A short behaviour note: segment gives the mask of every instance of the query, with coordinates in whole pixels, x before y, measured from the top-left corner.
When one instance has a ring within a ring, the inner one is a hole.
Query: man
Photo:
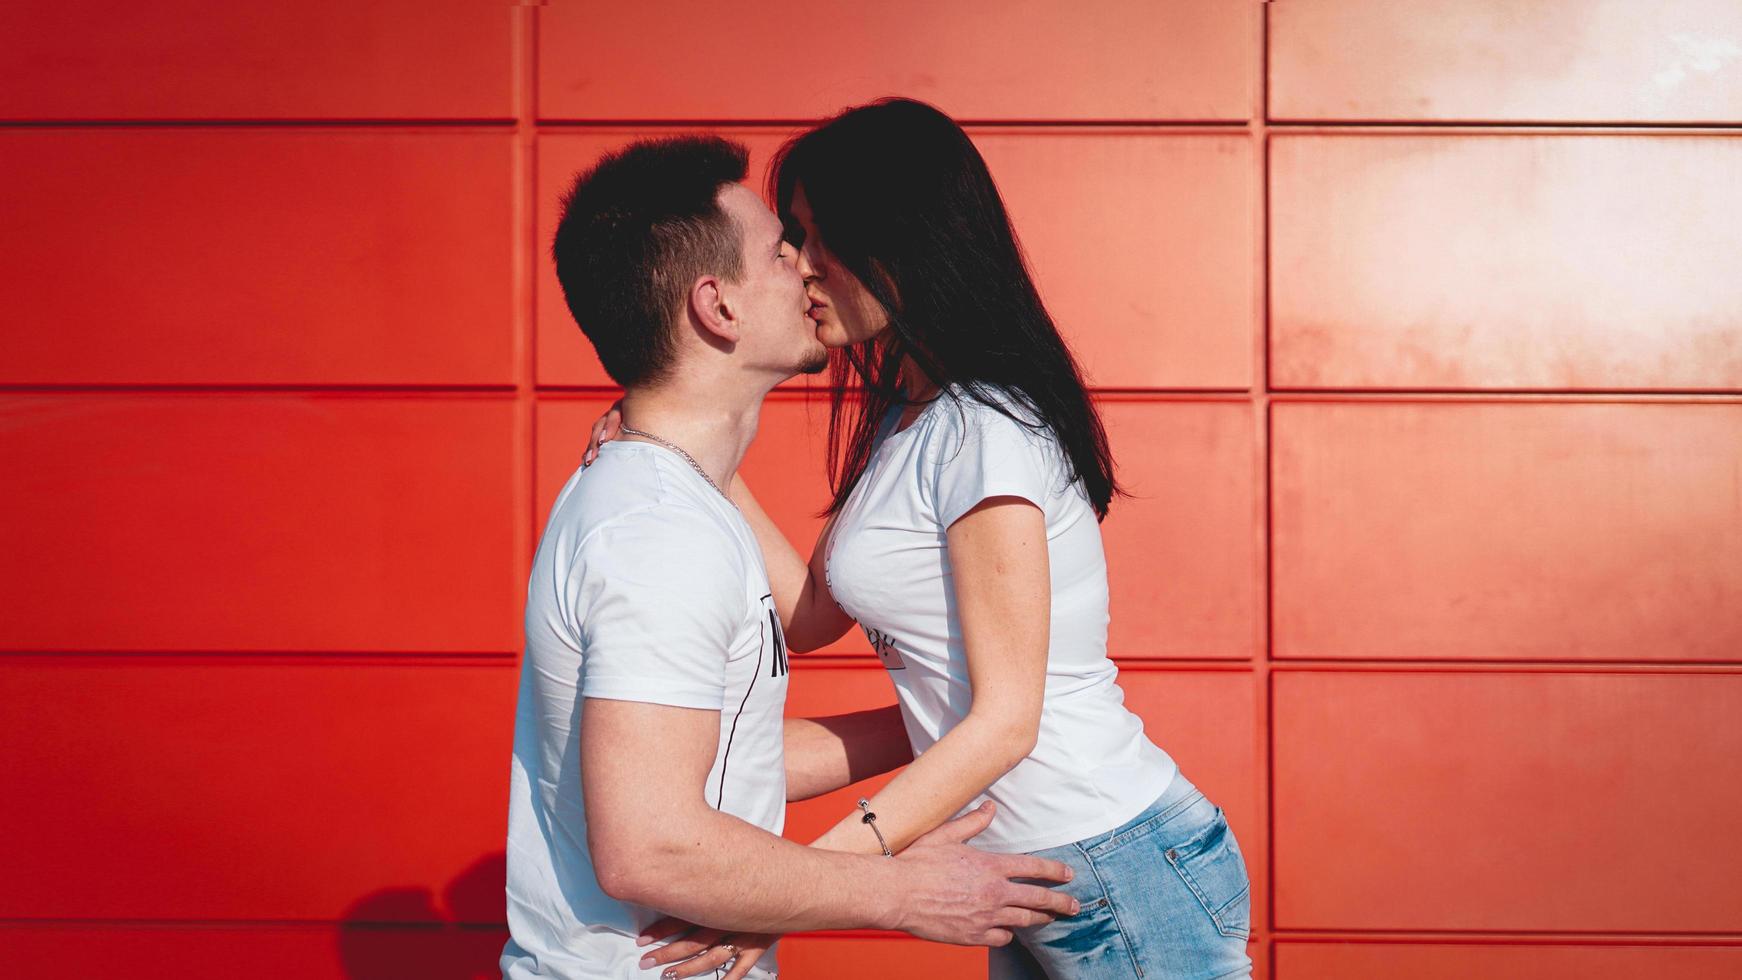
[[[813,729],[794,748],[807,758],[783,760],[782,717],[788,675],[780,626],[754,534],[724,493],[754,435],[762,399],[781,380],[822,368],[826,356],[805,313],[805,267],[772,212],[746,187],[743,148],[712,137],[637,143],[578,177],[552,246],[568,304],[611,376],[623,386],[623,437],[602,447],[595,462],[571,478],[553,508],[531,575],[515,741],[507,854],[510,939],[501,958],[505,977],[626,978],[645,976],[637,935],[665,913],[711,928],[682,972],[731,966],[731,976],[773,977],[772,933],[829,928],[885,928],[964,945],[1008,942],[1010,928],[1076,912],[1069,896],[1016,880],[1067,881],[1064,865],[1027,856],[983,854],[962,844],[992,819],[986,808],[946,824],[893,859],[810,849],[781,839],[787,771],[838,774],[828,786],[806,775],[806,796],[870,774],[854,732],[880,726],[849,723]]]

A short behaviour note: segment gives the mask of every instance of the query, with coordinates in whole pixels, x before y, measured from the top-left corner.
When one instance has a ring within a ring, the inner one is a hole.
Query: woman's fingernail
[[[1078,901],[1073,899],[1071,906],[1071,914],[1074,915],[1080,913],[1081,907]]]
[[[675,969],[668,969],[661,975],[663,980],[676,980],[677,974]]]
[[[655,961],[651,953],[643,957],[642,957],[638,964],[640,968],[647,969],[655,965]]]
[[[639,947],[645,946],[649,944],[653,941],[651,936],[643,935],[637,936],[636,945]]]

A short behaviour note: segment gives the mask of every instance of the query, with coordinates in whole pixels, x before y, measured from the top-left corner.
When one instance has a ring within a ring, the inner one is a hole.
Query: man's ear
[[[726,297],[722,282],[718,276],[704,274],[693,283],[688,295],[688,304],[692,317],[707,332],[727,343],[736,343],[740,338],[739,323]]]

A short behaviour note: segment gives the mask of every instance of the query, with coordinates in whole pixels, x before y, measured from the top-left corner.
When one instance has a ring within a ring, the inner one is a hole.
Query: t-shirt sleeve
[[[1055,480],[1055,451],[1048,431],[1035,431],[995,409],[966,399],[951,409],[951,422],[939,435],[936,451],[935,508],[941,526],[947,528],[986,498],[1001,496],[1023,497],[1044,510]]]
[[[744,572],[728,537],[699,514],[691,515],[680,508],[662,508],[628,517],[596,532],[576,554],[577,572],[584,582],[577,611],[582,642],[580,692],[581,696],[715,710],[722,708],[728,653],[745,616]]]

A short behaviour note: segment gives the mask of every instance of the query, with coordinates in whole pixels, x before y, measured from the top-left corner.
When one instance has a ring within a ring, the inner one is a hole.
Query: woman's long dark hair
[[[944,113],[920,101],[892,98],[850,109],[786,143],[775,160],[770,184],[784,222],[794,228],[790,207],[796,189],[802,187],[824,245],[889,312],[889,329],[874,339],[832,352],[830,370],[832,393],[828,448],[832,514],[840,510],[868,465],[880,422],[894,405],[911,404],[898,375],[905,356],[941,389],[950,384],[1033,430],[1050,428],[1099,518],[1104,518],[1118,487],[1104,430],[1074,359],[1037,294],[1000,195],[982,158],[963,130]],[[1013,413],[992,392],[1002,388],[1021,410]]]

